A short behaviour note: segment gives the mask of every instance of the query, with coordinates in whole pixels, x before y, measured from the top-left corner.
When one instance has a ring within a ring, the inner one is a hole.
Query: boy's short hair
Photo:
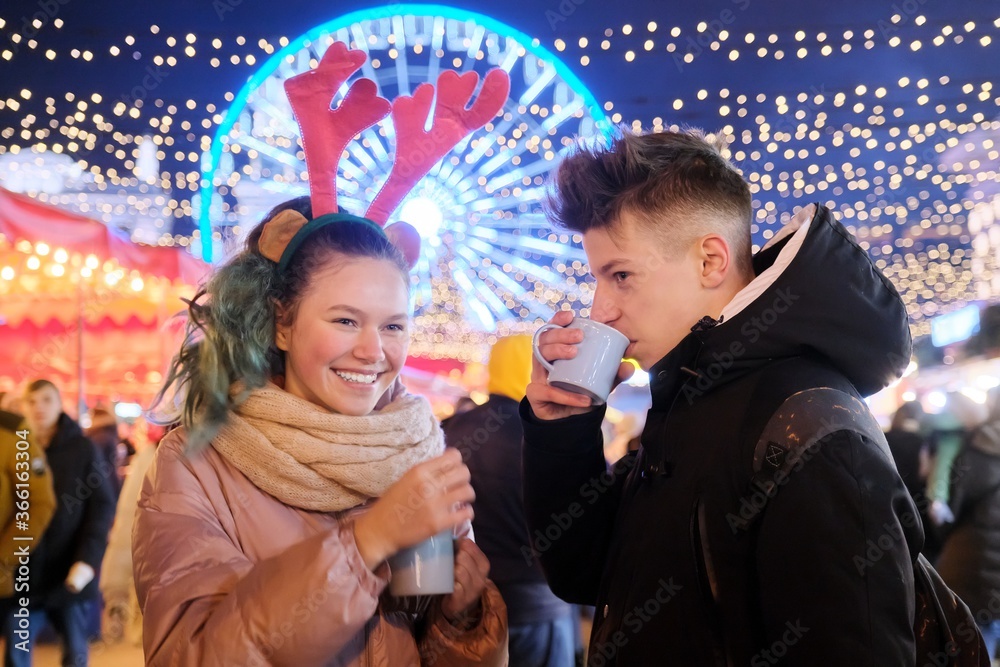
[[[51,381],[46,379],[36,379],[28,384],[25,388],[23,394],[26,398],[29,395],[47,388],[55,390],[57,394],[61,394],[58,387]]]
[[[750,229],[752,202],[749,186],[737,170],[721,154],[719,148],[708,141],[700,130],[638,134],[625,130],[607,147],[582,148],[565,159],[558,168],[548,202],[549,214],[557,224],[581,234],[593,229],[605,229],[613,237],[624,213],[634,215],[642,225],[664,241],[664,247],[677,256],[685,251],[695,239],[710,233],[718,233],[728,241],[736,268],[742,276],[752,278]]]

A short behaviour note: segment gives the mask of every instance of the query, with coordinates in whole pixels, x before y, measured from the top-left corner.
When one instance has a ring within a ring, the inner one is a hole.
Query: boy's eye
[[[394,331],[401,332],[405,330],[404,326],[399,324],[390,324],[387,328],[392,331]]]
[[[345,318],[341,318],[333,321],[333,323],[346,325],[351,326],[355,324],[353,320]]]
[[[613,274],[614,279],[618,282],[622,282],[626,280],[629,274],[623,271],[621,271]]]

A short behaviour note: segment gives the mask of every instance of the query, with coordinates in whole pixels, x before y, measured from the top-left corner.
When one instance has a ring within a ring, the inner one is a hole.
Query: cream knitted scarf
[[[382,409],[360,417],[331,413],[270,383],[263,388],[254,391],[230,418],[211,444],[227,461],[242,472],[259,488],[287,504],[309,510],[332,512],[348,509],[382,494],[410,468],[443,452],[443,434],[425,398],[404,393]]]

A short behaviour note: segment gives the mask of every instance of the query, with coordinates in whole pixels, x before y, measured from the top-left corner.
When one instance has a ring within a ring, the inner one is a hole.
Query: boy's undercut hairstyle
[[[605,229],[614,239],[624,212],[634,216],[642,226],[656,234],[673,255],[681,255],[697,238],[712,233],[720,234],[729,244],[734,264],[740,275],[752,279],[750,226],[753,205],[749,186],[738,171],[720,152],[721,147],[710,142],[700,130],[636,134],[625,129],[606,147],[581,148],[563,161],[558,168],[548,202],[549,215],[560,226],[582,233],[595,229]]]

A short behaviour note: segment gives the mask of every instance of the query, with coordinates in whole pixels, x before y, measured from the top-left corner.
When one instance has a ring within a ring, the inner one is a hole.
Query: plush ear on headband
[[[411,271],[419,261],[421,240],[419,233],[413,226],[408,223],[402,221],[398,221],[387,226],[383,229],[391,243],[401,251]]]
[[[284,252],[292,238],[309,221],[301,214],[289,208],[280,212],[265,224],[258,242],[258,249],[261,255],[274,262],[279,263]]]
[[[280,212],[264,225],[258,244],[258,250],[263,256],[280,265],[285,252],[293,238],[309,221],[297,211],[287,209]],[[409,269],[413,269],[419,259],[420,251],[420,235],[413,226],[404,222],[396,222],[383,229],[372,222],[372,226],[383,232],[390,242],[400,250],[406,261]],[[291,259],[285,257],[285,264]],[[312,232],[306,231],[307,236]]]

